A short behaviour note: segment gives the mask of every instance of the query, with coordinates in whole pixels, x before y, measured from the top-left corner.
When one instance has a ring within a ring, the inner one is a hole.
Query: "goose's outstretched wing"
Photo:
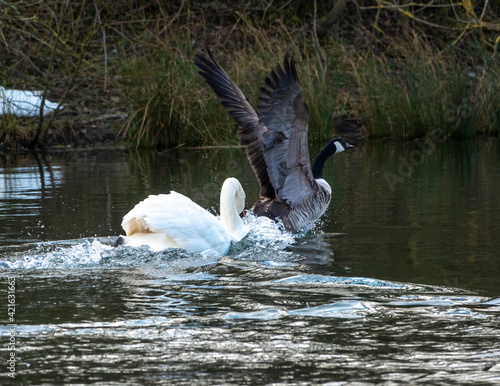
[[[276,200],[288,204],[293,207],[301,203],[306,198],[314,194],[316,182],[313,176],[310,164],[307,135],[308,129],[308,110],[303,98],[296,71],[294,60],[287,55],[284,60],[284,67],[277,66],[266,79],[265,84],[260,93],[258,109],[260,123],[268,129],[262,136],[264,150],[263,152],[267,167],[268,177],[276,192]]]
[[[275,198],[275,190],[269,179],[265,158],[263,154],[262,139],[263,133],[266,129],[259,123],[259,119],[255,111],[245,96],[218,63],[208,48],[207,50],[210,60],[199,54],[196,55],[195,64],[202,70],[198,73],[204,77],[219,98],[231,117],[236,121],[239,126],[238,135],[240,144],[249,146],[246,148],[247,157],[259,181],[261,197]]]

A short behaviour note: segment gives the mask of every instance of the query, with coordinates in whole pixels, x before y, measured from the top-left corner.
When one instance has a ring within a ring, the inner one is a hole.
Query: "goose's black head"
[[[326,146],[325,145],[325,149],[329,148],[330,155],[341,152],[354,147],[354,146],[346,142],[343,138],[339,137],[335,137],[335,138],[330,139]]]
[[[344,139],[339,137],[331,138],[328,143],[318,155],[314,161],[312,167],[313,176],[315,179],[322,178],[322,175],[324,164],[329,157],[334,154],[342,152],[355,146],[348,144]]]

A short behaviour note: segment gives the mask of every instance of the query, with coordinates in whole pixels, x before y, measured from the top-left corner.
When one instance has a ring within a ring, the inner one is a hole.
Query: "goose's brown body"
[[[295,207],[271,198],[265,198],[255,203],[251,209],[253,213],[259,216],[265,216],[274,219],[280,219],[287,230],[292,231],[298,230],[307,224],[315,221],[323,215],[327,208],[331,198],[331,192],[326,189],[319,189],[318,191],[301,202],[301,204]]]

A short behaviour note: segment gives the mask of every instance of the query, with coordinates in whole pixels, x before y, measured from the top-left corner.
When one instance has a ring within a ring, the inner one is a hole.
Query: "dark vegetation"
[[[451,137],[470,138],[479,134],[498,135],[500,123],[500,68],[498,47],[500,40],[500,2],[486,0],[449,2],[435,1],[332,0],[262,1],[110,1],[14,0],[6,2],[0,0],[0,85],[11,89],[44,90],[47,99],[61,103],[61,109],[51,116],[28,118],[0,115],[0,150],[124,143],[129,146],[168,148],[185,145],[236,144],[236,127],[193,66],[194,55],[209,44],[221,64],[255,105],[259,89],[270,69],[288,53],[296,55],[301,83],[310,112],[310,140],[324,142],[336,131],[351,130],[369,138],[407,138],[424,137],[438,128]]]

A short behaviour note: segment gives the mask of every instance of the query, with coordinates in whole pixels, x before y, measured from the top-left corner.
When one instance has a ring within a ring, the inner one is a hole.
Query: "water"
[[[145,248],[112,248],[123,215],[145,196],[174,190],[188,195],[204,207],[217,214],[219,189],[226,176],[237,176],[246,190],[249,204],[257,199],[258,186],[241,149],[182,150],[164,153],[84,152],[20,157],[5,161],[0,171],[0,273],[2,384],[11,381],[5,364],[12,350],[7,346],[14,327],[16,383],[23,384],[268,384],[375,383],[404,384],[492,384],[500,382],[500,262],[498,255],[500,244],[500,141],[492,139],[468,143],[446,142],[418,154],[418,145],[373,143],[339,155],[329,162],[324,177],[332,183],[335,196],[325,217],[313,228],[292,237],[264,219],[247,218],[252,233],[222,258],[172,250],[154,253]],[[8,315],[8,278],[15,278],[15,312]]]

